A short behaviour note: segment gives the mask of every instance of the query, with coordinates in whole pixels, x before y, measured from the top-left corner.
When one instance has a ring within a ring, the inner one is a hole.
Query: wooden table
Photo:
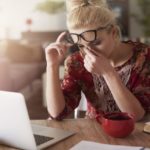
[[[140,122],[136,123],[135,128],[135,129],[132,133],[132,134],[125,138],[113,138],[109,136],[104,133],[101,127],[95,120],[85,119],[67,119],[60,122],[52,120],[38,120],[32,121],[32,123],[47,126],[64,129],[76,131],[76,134],[46,149],[51,150],[67,150],[79,142],[83,140],[93,141],[101,143],[110,144],[126,145],[133,146],[139,146],[150,147],[150,134],[147,134],[142,132],[144,124],[144,122]],[[0,150],[8,150],[8,147],[0,146]],[[9,148],[9,150],[14,150],[13,148]]]

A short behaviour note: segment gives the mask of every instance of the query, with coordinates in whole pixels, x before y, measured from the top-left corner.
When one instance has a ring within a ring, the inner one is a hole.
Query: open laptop
[[[4,144],[8,145],[12,147],[21,148],[19,149],[33,150],[42,149],[50,146],[74,134],[76,133],[72,131],[68,131],[60,129],[43,126],[33,124],[32,126],[31,126],[26,106],[24,97],[21,93],[9,92],[4,91],[0,91],[0,144]]]

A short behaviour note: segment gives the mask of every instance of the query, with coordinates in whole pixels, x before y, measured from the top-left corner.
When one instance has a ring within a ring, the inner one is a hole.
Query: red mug
[[[111,136],[117,138],[122,138],[128,136],[134,129],[135,122],[133,116],[127,113],[123,112],[115,112],[113,113],[107,113],[103,115],[98,115],[96,118],[97,121],[101,124],[103,129],[105,132],[106,133]]]

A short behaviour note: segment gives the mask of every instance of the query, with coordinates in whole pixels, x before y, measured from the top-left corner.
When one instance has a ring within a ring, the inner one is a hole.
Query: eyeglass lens
[[[71,34],[72,40],[73,38],[74,43],[79,43],[77,42],[81,41],[81,39],[82,39],[87,42],[90,42],[95,40],[96,38],[96,32],[93,30],[89,31],[87,31],[80,34]]]

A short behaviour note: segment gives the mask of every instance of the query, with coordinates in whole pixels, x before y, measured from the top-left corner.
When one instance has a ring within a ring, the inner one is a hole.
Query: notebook
[[[71,148],[70,150],[150,150],[149,148],[140,147],[136,146],[131,146],[119,145],[103,144],[95,142],[89,141],[82,141],[80,142]]]
[[[25,102],[24,96],[20,93],[12,92],[0,91],[0,142],[1,144],[5,144],[11,147],[15,147],[15,148],[31,150],[43,149],[52,145],[74,134],[76,133],[72,131],[68,131],[60,129],[43,126],[34,124],[31,125],[30,122]]]
[[[150,121],[145,123],[143,131],[150,134]]]

